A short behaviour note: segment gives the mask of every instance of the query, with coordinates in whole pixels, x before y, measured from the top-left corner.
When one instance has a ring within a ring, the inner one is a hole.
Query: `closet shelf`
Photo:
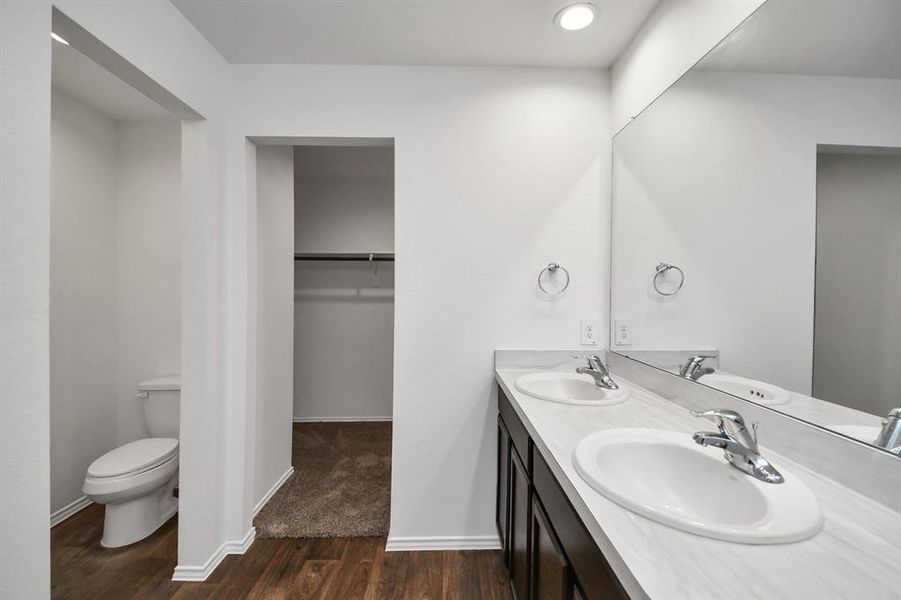
[[[294,258],[295,261],[367,261],[394,262],[395,258],[394,253],[295,253]]]

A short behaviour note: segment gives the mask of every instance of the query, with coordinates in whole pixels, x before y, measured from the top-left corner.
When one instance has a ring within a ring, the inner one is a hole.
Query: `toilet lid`
[[[88,469],[88,475],[94,477],[111,477],[145,471],[169,460],[178,453],[178,440],[174,438],[146,438],[123,445],[105,454],[93,462]]]

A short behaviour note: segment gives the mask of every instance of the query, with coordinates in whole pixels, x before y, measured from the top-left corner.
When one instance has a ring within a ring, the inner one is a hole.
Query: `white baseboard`
[[[197,582],[204,581],[211,575],[226,556],[230,554],[244,554],[252,544],[255,538],[256,534],[255,528],[251,527],[242,540],[228,541],[224,542],[202,566],[196,566],[180,565],[175,567],[172,579],[174,581],[182,581]]]
[[[54,512],[50,515],[50,527],[53,527],[90,505],[93,502],[85,496],[81,496],[81,497],[58,510]]]
[[[455,550],[495,550],[501,548],[500,540],[498,535],[471,536],[433,536],[411,537],[395,537],[389,535],[386,545],[386,551],[422,551]]]
[[[296,423],[323,422],[389,422],[393,420],[391,416],[384,417],[376,416],[365,416],[363,417],[293,417],[293,422]]]
[[[294,468],[292,465],[275,483],[257,503],[253,509],[253,516],[255,517],[263,507],[275,494],[294,472]]]

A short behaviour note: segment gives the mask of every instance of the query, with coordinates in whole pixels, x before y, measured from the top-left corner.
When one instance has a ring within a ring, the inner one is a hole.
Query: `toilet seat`
[[[145,438],[121,446],[103,455],[94,461],[88,468],[88,477],[98,479],[137,475],[155,468],[169,461],[178,454],[179,450],[178,440],[174,438]]]

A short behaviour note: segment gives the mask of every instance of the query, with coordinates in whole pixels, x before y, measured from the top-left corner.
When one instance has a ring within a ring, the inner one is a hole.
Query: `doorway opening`
[[[901,187],[901,148],[878,148],[839,146],[820,146],[817,155],[816,254],[813,370],[813,396],[866,413],[864,419],[872,421],[871,415],[884,416],[898,404],[897,390],[901,383],[901,312],[901,274],[896,261],[901,254],[901,204],[898,192]],[[876,426],[875,431],[863,430],[869,442],[879,432]]]
[[[287,319],[284,308],[284,293],[275,298],[269,292],[283,276],[271,272],[274,264],[284,265],[285,221],[293,224],[290,249],[293,358],[291,362],[290,451],[294,472],[255,515],[254,524],[258,537],[291,537],[295,538],[387,536],[389,522],[392,414],[393,404],[394,292],[394,140],[357,140],[344,138],[308,140],[289,146],[257,146],[257,202],[259,218],[259,337],[258,380],[275,381],[270,369],[285,370],[274,363],[267,341],[286,335]],[[266,483],[279,475],[260,459],[262,439],[279,426],[275,413],[264,409],[257,414],[258,464],[257,493],[265,497]],[[260,404],[278,392],[267,393],[260,383]],[[289,208],[285,199],[288,177],[292,185]]]
[[[123,565],[138,564],[152,554],[164,557],[169,573],[176,564],[179,454],[179,406],[181,347],[181,118],[102,66],[58,34],[52,43],[50,229],[50,354],[51,574],[54,596],[104,597],[113,592]],[[98,578],[114,554],[119,567]],[[54,24],[68,21],[54,11]]]

